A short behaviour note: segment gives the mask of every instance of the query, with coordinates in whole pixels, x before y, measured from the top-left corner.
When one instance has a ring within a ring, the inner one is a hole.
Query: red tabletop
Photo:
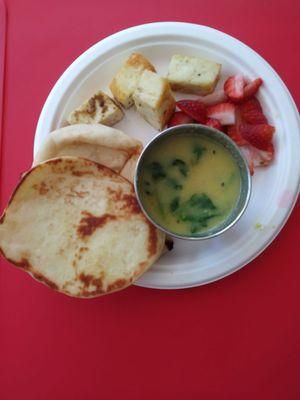
[[[299,225],[300,209],[298,205],[280,235],[265,252],[249,265],[233,275],[213,284],[188,290],[164,291],[135,287],[106,297],[90,300],[73,299],[57,293],[36,282],[27,275],[1,260],[0,277],[0,399],[5,400],[29,399],[33,400],[146,399],[202,399],[207,400],[300,399],[300,310]],[[300,4],[298,0],[207,1],[201,0],[104,1],[94,0],[9,0],[7,4],[8,19],[1,176],[2,210],[21,173],[30,166],[35,128],[43,104],[51,88],[62,72],[79,54],[104,37],[127,27],[148,22],[169,20],[193,22],[214,27],[235,36],[259,52],[280,74],[296,100],[300,104],[299,79],[299,25]]]

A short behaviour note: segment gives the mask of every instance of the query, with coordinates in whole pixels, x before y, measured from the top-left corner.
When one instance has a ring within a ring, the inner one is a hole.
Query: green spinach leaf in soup
[[[166,182],[168,186],[175,190],[180,190],[182,189],[182,185],[174,178],[167,177]]]
[[[206,148],[199,144],[194,144],[192,151],[192,153],[191,164],[193,165],[197,164],[200,159],[206,150]]]
[[[173,212],[177,210],[179,206],[179,198],[178,196],[176,197],[171,201],[170,206],[170,210]]]
[[[179,172],[185,177],[187,176],[189,169],[189,168],[185,161],[184,161],[180,159],[174,159],[171,165],[178,168]]]
[[[209,219],[220,214],[217,208],[211,200],[204,192],[200,194],[194,194],[186,201],[181,204],[175,211],[175,213],[178,219],[184,222],[189,222],[191,225],[191,232],[194,233],[200,229],[207,226],[207,223]]]
[[[166,177],[166,173],[164,168],[159,162],[155,161],[152,161],[148,166],[149,169],[153,180],[157,180],[162,179]]]

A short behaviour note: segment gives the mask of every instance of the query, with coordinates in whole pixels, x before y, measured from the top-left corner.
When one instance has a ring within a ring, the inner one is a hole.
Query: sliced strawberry
[[[254,173],[254,166],[253,153],[252,151],[253,147],[248,145],[249,146],[244,146],[240,148],[240,150],[244,156],[247,161],[249,167],[250,173],[252,176]]]
[[[192,100],[184,99],[186,100],[181,100],[176,103],[179,109],[181,110],[190,117],[198,122],[203,123],[205,123],[207,119],[206,110],[205,105],[204,107],[203,103],[198,100]]]
[[[251,125],[251,124],[242,123],[239,128],[242,136],[247,142],[258,149],[263,150],[268,150],[270,144],[275,130],[273,126],[266,124]]]
[[[266,166],[270,164],[270,163],[274,158],[274,153],[275,153],[273,144],[271,142],[266,150],[261,150],[257,149],[250,145],[244,146],[240,148],[241,151],[244,155],[247,160],[250,170],[252,176],[254,172],[254,168],[259,167]]]
[[[175,112],[169,121],[168,126],[169,127],[185,124],[193,123],[194,121],[193,119],[188,116],[188,115],[181,111],[179,112]]]
[[[254,161],[254,165],[255,167],[262,166],[266,166],[270,164],[270,163],[274,158],[275,152],[274,147],[272,143],[271,143],[267,146],[269,147],[265,150],[261,150],[253,148],[252,153],[253,151]]]
[[[230,138],[239,146],[243,146],[249,143],[243,138],[243,137],[240,132],[239,127],[236,123],[235,125],[231,125],[227,127],[227,133]]]
[[[254,96],[263,82],[261,78],[258,78],[247,84],[246,85],[244,88],[244,93],[243,98],[244,100],[249,99],[249,98]]]
[[[263,113],[262,107],[261,106],[259,102],[256,98],[248,99],[245,103],[241,104],[239,108],[242,119],[246,122],[250,124],[266,124],[268,123],[267,119]]]
[[[245,81],[243,75],[239,74],[230,77],[225,81],[224,86],[224,91],[227,96],[231,101],[235,102],[239,102],[243,99],[244,95],[244,91]]]
[[[213,106],[208,107],[207,110],[207,116],[210,118],[216,119],[223,125],[233,125],[235,122],[235,108],[234,104],[229,103],[225,102],[227,103],[220,103]]]
[[[218,120],[211,118],[209,118],[206,123],[206,125],[218,130],[223,131],[222,125],[221,124]]]
[[[202,102],[205,106],[208,106],[216,104],[227,101],[227,97],[223,89],[219,90],[216,90],[212,93],[205,96],[202,96],[198,97],[198,100]]]

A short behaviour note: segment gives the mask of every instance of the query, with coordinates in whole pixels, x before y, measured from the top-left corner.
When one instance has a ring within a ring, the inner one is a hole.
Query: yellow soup
[[[239,197],[241,184],[238,165],[228,150],[216,141],[201,135],[186,134],[180,135],[168,136],[167,140],[163,139],[154,145],[145,156],[140,175],[140,183],[141,199],[145,209],[156,222],[170,231],[184,236],[197,235],[218,226],[228,218],[236,204]]]

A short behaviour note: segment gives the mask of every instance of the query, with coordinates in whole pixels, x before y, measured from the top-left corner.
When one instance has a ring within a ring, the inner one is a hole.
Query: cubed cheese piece
[[[120,104],[126,108],[128,108],[132,106],[134,102],[133,99],[133,94],[138,84],[140,77],[144,70],[147,70],[155,72],[154,66],[142,55],[137,53],[133,53],[117,73],[110,84],[110,89],[114,97]]]
[[[200,95],[204,95],[212,93],[219,79],[221,68],[221,64],[198,57],[191,57],[178,55],[174,55],[170,61],[168,73],[168,79],[173,90],[182,92],[199,94]]]
[[[76,124],[93,124],[97,123],[109,126],[111,126],[115,124],[123,118],[124,114],[122,110],[108,95],[101,91],[99,91],[93,96],[72,112],[69,117],[68,121],[71,125]]]
[[[134,101],[138,112],[142,115],[145,120],[158,130],[162,130],[167,123],[174,112],[175,111],[176,103],[171,90],[168,80],[151,71],[145,70],[141,76],[138,86],[133,95]]]

